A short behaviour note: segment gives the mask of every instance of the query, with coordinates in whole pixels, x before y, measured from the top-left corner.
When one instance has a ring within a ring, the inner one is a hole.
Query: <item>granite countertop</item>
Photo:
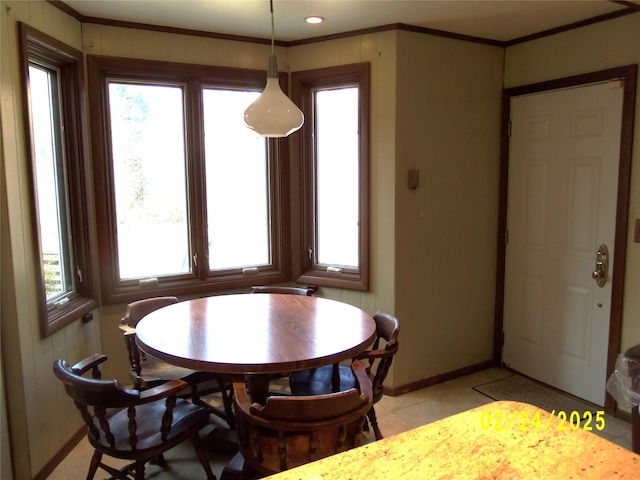
[[[571,412],[566,412],[566,421],[534,406],[517,402],[502,401],[491,403],[427,425],[271,476],[272,480],[385,479],[530,479],[583,479],[640,478],[640,456],[586,430],[602,429],[604,419],[594,413],[588,424],[570,424]]]

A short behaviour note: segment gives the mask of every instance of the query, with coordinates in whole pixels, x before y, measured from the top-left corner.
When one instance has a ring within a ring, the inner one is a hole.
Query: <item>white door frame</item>
[[[637,65],[630,65],[576,76],[505,89],[502,96],[502,113],[498,236],[497,254],[498,262],[496,285],[494,344],[494,363],[502,366],[503,324],[505,273],[509,158],[509,134],[510,105],[512,97],[619,79],[624,79],[622,131],[621,136],[615,239],[615,253],[612,278],[612,299],[609,332],[609,343],[607,357],[607,375],[612,373],[620,349],[624,279],[628,225],[628,214],[630,187],[630,178],[637,76]],[[605,412],[615,413],[615,400],[607,393],[605,403]]]

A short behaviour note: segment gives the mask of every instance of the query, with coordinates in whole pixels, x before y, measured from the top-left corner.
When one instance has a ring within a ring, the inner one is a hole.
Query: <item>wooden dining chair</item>
[[[368,361],[359,360],[351,364],[356,386],[348,390],[316,396],[269,396],[264,405],[252,402],[245,382],[241,379],[233,382],[240,451],[229,464],[238,466],[243,463],[240,478],[251,478],[253,471],[263,475],[270,475],[359,446],[362,441],[362,428],[366,414],[372,405],[373,397],[371,382],[367,374]],[[227,469],[223,475],[223,480],[233,478]]]
[[[123,388],[117,380],[102,380],[99,365],[108,359],[105,355],[95,354],[70,367],[65,360],[57,360],[53,366],[54,373],[63,382],[66,393],[73,399],[87,427],[88,439],[94,449],[86,479],[92,480],[98,468],[105,470],[114,478],[125,480],[143,480],[145,475],[145,465],[154,458],[160,464],[164,463],[163,453],[190,438],[208,479],[212,480],[216,478],[212,472],[206,452],[202,450],[199,431],[209,423],[209,413],[207,409],[175,396],[188,385],[183,380],[175,379],[151,389],[141,390]],[[103,455],[133,462],[118,470],[102,462]],[[91,370],[92,378],[82,376]]]
[[[373,317],[376,323],[376,338],[371,349],[357,356],[356,359],[367,359],[371,365],[369,372],[373,387],[373,403],[377,403],[383,396],[383,383],[386,378],[394,356],[398,350],[398,338],[400,327],[399,320],[392,314],[385,312],[377,312]],[[329,393],[333,391],[342,390],[353,388],[355,381],[351,368],[347,365],[339,364],[339,377],[338,388],[336,384],[334,367],[330,366],[321,367],[311,370],[296,371],[289,374],[291,395],[316,395]],[[375,434],[376,440],[382,439],[383,436],[379,428],[374,406],[372,405],[367,415]],[[384,346],[380,345],[384,340]]]
[[[123,332],[126,344],[130,366],[130,374],[136,388],[143,389],[151,388],[172,379],[177,378],[186,381],[191,391],[191,398],[193,402],[209,408],[211,412],[226,421],[231,428],[235,428],[235,419],[232,408],[232,393],[231,384],[223,375],[193,370],[169,364],[153,357],[147,356],[139,350],[135,338],[137,325],[140,320],[150,313],[160,308],[177,303],[178,299],[172,295],[167,297],[154,297],[133,302],[128,305],[124,316],[121,320],[119,327]],[[217,393],[222,397],[223,409],[218,408],[202,400],[202,396]]]

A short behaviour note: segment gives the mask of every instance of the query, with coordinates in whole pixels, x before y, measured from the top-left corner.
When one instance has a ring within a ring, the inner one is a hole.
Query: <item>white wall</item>
[[[502,48],[429,35],[400,31],[398,42],[398,72],[396,102],[396,197],[395,220],[396,255],[396,312],[403,323],[399,341],[401,354],[394,363],[396,386],[410,384],[492,360],[497,232],[500,126],[503,54]],[[410,168],[420,171],[420,187],[411,191],[406,184]]]
[[[3,377],[2,372],[2,363],[0,359],[0,477],[10,479],[12,474],[12,466],[7,416]]]
[[[7,409],[4,382],[3,365],[2,358],[0,355],[0,477],[10,479],[12,474],[12,467],[9,436]],[[4,199],[6,190],[4,177],[0,175],[0,247],[3,243],[3,227],[6,223],[6,212]],[[4,163],[4,157],[2,137],[2,131],[0,127],[0,171]],[[2,343],[2,312],[0,309],[0,346]],[[0,299],[2,294],[2,281],[3,275],[0,275]],[[3,272],[2,267],[3,263],[1,255],[0,257],[0,272]],[[2,125],[2,111],[0,108],[0,125]]]
[[[10,479],[12,475],[12,466],[9,436],[7,409],[4,382],[3,365],[2,358],[0,355],[0,478]],[[4,211],[5,185],[4,178],[0,176],[0,230],[5,223]],[[4,164],[2,146],[2,132],[0,128],[0,168]],[[2,313],[0,310],[0,346],[2,342]],[[2,290],[2,278],[0,275],[0,298]],[[2,271],[2,259],[0,256],[0,271]],[[0,112],[0,125],[2,124],[1,117],[1,109]],[[0,240],[0,246],[2,244],[2,240]],[[0,231],[0,239],[2,235]]]

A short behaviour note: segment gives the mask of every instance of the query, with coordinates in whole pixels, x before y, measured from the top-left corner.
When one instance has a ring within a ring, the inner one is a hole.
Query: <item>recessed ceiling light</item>
[[[321,23],[325,20],[323,17],[317,16],[310,16],[305,18],[305,21],[310,24],[317,24]]]

